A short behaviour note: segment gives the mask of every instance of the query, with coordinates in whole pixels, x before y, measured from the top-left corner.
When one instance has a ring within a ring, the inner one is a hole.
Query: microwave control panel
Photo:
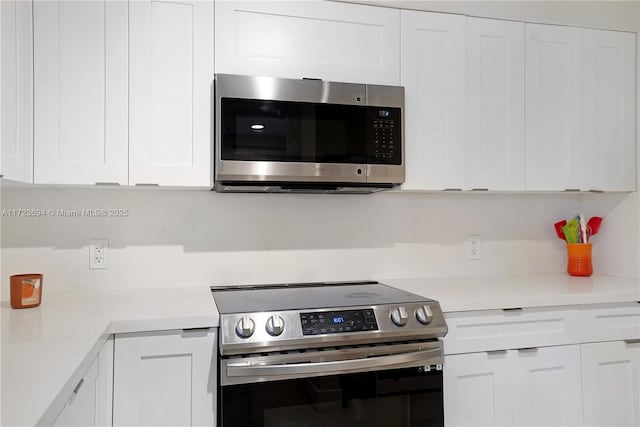
[[[371,153],[374,163],[379,164],[402,164],[401,147],[402,143],[401,132],[401,113],[399,108],[386,108],[370,107],[370,126],[371,135],[370,139],[371,143]]]

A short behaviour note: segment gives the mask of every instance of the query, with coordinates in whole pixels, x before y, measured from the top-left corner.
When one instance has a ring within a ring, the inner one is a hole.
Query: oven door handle
[[[440,348],[424,350],[381,356],[345,360],[318,362],[279,364],[270,364],[266,363],[254,364],[250,362],[230,363],[226,365],[226,373],[228,377],[261,377],[291,375],[297,376],[304,375],[319,375],[345,373],[357,371],[367,371],[382,368],[406,367],[411,366],[421,366],[418,362],[423,362],[422,366],[426,365],[429,358],[440,357],[441,353]]]

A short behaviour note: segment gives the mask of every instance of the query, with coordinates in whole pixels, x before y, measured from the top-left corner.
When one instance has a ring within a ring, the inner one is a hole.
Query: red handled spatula
[[[595,216],[590,218],[587,224],[591,231],[591,235],[593,235],[597,234],[603,220],[603,218]]]
[[[554,224],[554,227],[557,235],[560,240],[566,241],[566,239],[564,233],[562,229],[567,223],[567,221],[566,220],[562,220]]]

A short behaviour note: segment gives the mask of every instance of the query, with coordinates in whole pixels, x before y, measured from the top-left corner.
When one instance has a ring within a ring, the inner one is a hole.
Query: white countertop
[[[608,276],[574,277],[561,273],[518,276],[502,276],[408,279],[384,280],[386,284],[429,298],[439,301],[443,312],[447,312],[547,306],[575,305],[640,301],[640,280]]]
[[[195,288],[150,289],[47,293],[45,288],[42,305],[36,308],[16,310],[10,308],[9,301],[3,301],[0,308],[1,320],[1,426],[30,426],[52,422],[64,403],[64,396],[58,396],[62,390],[72,388],[82,377],[110,334],[118,333],[208,327],[218,327],[219,316],[209,288],[204,286]]]
[[[1,308],[1,426],[46,424],[52,422],[64,403],[65,396],[60,391],[72,389],[82,376],[110,334],[218,326],[219,317],[208,286],[202,287],[46,293],[41,306],[34,309],[14,310],[3,300]],[[640,280],[605,276],[573,277],[561,274],[518,276],[436,278],[414,279],[380,280],[384,283],[439,301],[444,312],[542,306],[573,305],[640,301]]]

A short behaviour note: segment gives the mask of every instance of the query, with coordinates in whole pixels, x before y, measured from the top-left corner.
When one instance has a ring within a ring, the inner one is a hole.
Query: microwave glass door
[[[294,162],[376,164],[401,164],[400,109],[365,106],[261,100],[221,98],[222,125],[221,130],[221,160]]]

